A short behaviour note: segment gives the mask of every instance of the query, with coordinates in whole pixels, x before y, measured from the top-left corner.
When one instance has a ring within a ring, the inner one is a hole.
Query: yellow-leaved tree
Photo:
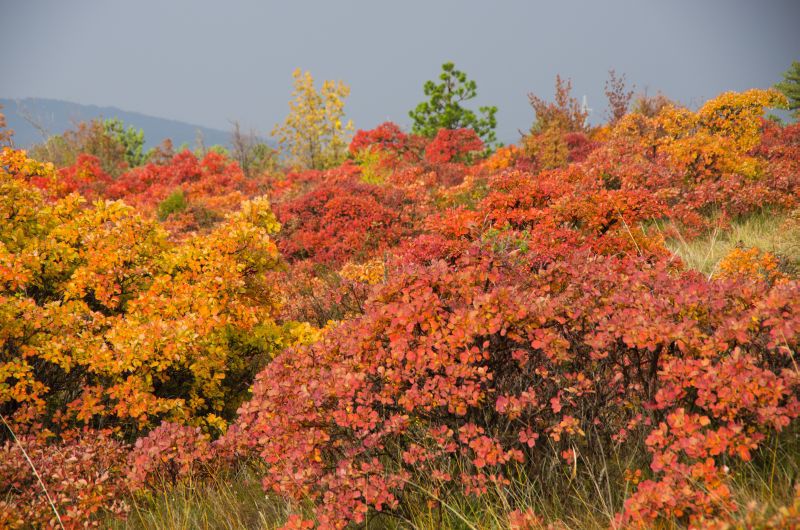
[[[353,125],[351,121],[344,122],[344,102],[351,89],[341,81],[324,80],[320,92],[316,90],[313,77],[307,70],[304,74],[298,67],[293,73],[294,84],[293,99],[289,102],[290,112],[282,124],[276,125],[271,134],[278,139],[290,165],[298,168],[323,169],[333,167],[341,163],[346,156]]]

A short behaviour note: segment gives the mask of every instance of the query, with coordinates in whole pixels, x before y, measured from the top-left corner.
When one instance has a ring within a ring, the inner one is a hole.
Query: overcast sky
[[[408,126],[407,112],[423,99],[422,83],[436,76],[443,62],[451,60],[478,83],[479,104],[498,105],[498,136],[507,143],[518,140],[518,130],[528,128],[534,117],[525,95],[531,91],[551,99],[555,74],[571,78],[577,98],[587,95],[594,122],[605,115],[603,84],[609,68],[626,73],[629,81],[653,93],[658,91],[692,106],[721,92],[773,85],[793,60],[800,60],[800,0],[590,0],[582,1],[362,0],[276,1],[130,0],[0,0],[0,97],[47,97],[87,104],[105,105],[227,130],[233,118],[266,133],[285,116],[291,89],[291,71],[297,67],[310,70],[316,79],[342,79],[352,87],[345,109],[357,128],[370,128],[387,119]]]

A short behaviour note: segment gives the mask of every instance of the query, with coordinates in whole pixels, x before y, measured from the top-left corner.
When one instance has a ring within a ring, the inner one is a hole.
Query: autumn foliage
[[[655,426],[647,441],[654,453],[653,472],[666,475],[658,482],[645,482],[628,504],[627,516],[648,520],[660,515],[714,514],[724,508],[727,495],[715,458],[728,455],[747,460],[769,430],[785,428],[800,412],[796,396],[798,380],[790,359],[797,337],[786,345],[776,338],[799,322],[797,286],[780,286],[765,293],[759,284],[710,284],[700,277],[674,278],[663,265],[648,264],[646,259],[590,258],[582,252],[544,269],[525,259],[508,261],[477,247],[453,269],[444,262],[401,268],[373,297],[362,316],[329,332],[315,346],[283,353],[257,377],[253,399],[242,407],[234,435],[241,435],[269,467],[264,486],[298,499],[310,496],[320,499],[319,520],[336,528],[349,520],[361,521],[368,509],[398,509],[409,482],[423,474],[436,478],[436,489],[445,492],[460,485],[477,494],[506,479],[504,465],[514,462],[541,463],[552,444],[569,459],[572,451],[592,453],[589,436],[626,438],[632,430]],[[703,410],[702,420],[685,419],[685,406]],[[455,457],[469,462],[454,475],[452,462]],[[699,488],[686,498],[678,494],[689,485]],[[648,497],[650,490],[663,496],[667,505]],[[713,495],[701,492],[712,486],[720,489]],[[753,346],[763,353],[745,354]],[[740,297],[756,303],[751,309]]]
[[[129,508],[124,496],[128,490],[124,487],[125,459],[128,448],[105,431],[92,430],[75,432],[63,437],[59,445],[50,444],[42,438],[31,435],[20,438],[20,445],[7,440],[0,449],[0,491],[3,497],[0,501],[0,525],[4,528],[60,528],[59,521],[67,528],[101,527],[100,518],[108,513],[124,517]],[[25,454],[43,471],[42,479],[45,490],[32,472]],[[50,500],[56,508],[58,517],[51,507]]]
[[[633,456],[619,481],[607,474],[610,487],[626,492],[609,524],[650,529],[660,524],[717,528],[742,520],[790,526],[799,519],[798,501],[776,515],[738,503],[732,481],[746,464],[757,463],[766,447],[798,427],[800,380],[795,358],[800,340],[800,283],[781,253],[735,245],[709,277],[687,269],[664,243],[674,229],[688,239],[768,207],[779,212],[797,208],[800,182],[800,129],[763,120],[763,109],[786,103],[775,91],[724,93],[694,111],[666,103],[652,112],[623,112],[631,97],[619,85],[612,123],[591,129],[567,82],[558,78],[554,103],[531,95],[537,121],[520,145],[489,151],[472,129],[441,130],[428,139],[389,123],[355,134],[344,163],[247,177],[234,161],[218,153],[172,153],[137,167],[109,173],[99,157],[84,153],[63,168],[38,162],[21,150],[3,149],[0,166],[0,412],[18,437],[0,433],[0,526],[56,526],[55,513],[23,454],[25,448],[66,527],[101,525],[104,517],[125,517],[128,497],[188,480],[205,480],[224,468],[248,464],[268,491],[308,510],[288,517],[285,528],[344,528],[380,513],[408,517],[424,486],[433,508],[455,495],[479,498],[512,485],[522,470],[532,477],[602,461],[606,448]],[[547,518],[511,499],[506,507],[510,528],[540,528]],[[552,495],[569,495],[570,484],[552,483]]]
[[[0,381],[0,403],[5,413],[22,422],[37,422],[47,417],[47,424],[108,425],[109,419],[124,429],[138,429],[165,417],[189,421],[199,420],[224,429],[223,415],[230,416],[249,385],[247,374],[292,340],[288,334],[294,323],[278,324],[271,319],[282,303],[280,290],[264,275],[279,263],[278,249],[270,236],[280,228],[265,197],[244,202],[208,233],[191,236],[182,243],[171,243],[159,222],[142,216],[121,202],[98,201],[89,207],[79,195],[70,195],[47,204],[39,191],[26,185],[24,178],[57,178],[49,167],[38,165],[17,152],[4,151],[2,211],[7,224],[2,236],[3,282],[3,360]]]

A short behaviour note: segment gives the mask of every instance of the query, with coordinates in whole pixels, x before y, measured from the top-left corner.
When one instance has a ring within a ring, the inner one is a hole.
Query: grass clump
[[[731,222],[729,226],[715,229],[699,237],[692,239],[684,237],[680,229],[673,225],[656,225],[655,229],[675,235],[666,238],[666,246],[672,253],[681,259],[687,268],[699,271],[710,278],[717,273],[719,264],[734,248],[754,248],[776,255],[787,272],[796,273],[800,263],[800,209],[792,212],[777,212],[763,211]]]
[[[176,484],[165,484],[157,489],[143,494],[139,492],[128,500],[132,510],[125,521],[109,520],[109,526],[117,530],[186,530],[197,529],[220,530],[269,529],[277,528],[284,523],[292,507],[285,502],[266,495],[255,473],[247,468],[234,472],[208,476],[200,480],[189,480]]]
[[[374,530],[485,530],[533,530],[549,528],[560,530],[602,530],[619,527],[615,517],[635,486],[627,470],[645,467],[643,458],[648,457],[640,443],[625,451],[579,456],[573,465],[564,465],[554,453],[551,465],[545,465],[534,474],[523,466],[508,470],[509,484],[490,484],[482,496],[469,495],[462,491],[437,492],[437,484],[427,476],[416,476],[410,480],[399,511],[392,514],[369,514],[362,527]],[[243,468],[238,471],[173,485],[167,484],[155,491],[131,499],[132,510],[126,521],[109,520],[110,527],[118,530],[265,529],[281,528],[291,513],[303,513],[310,519],[310,512],[264,492],[253,468]],[[754,455],[750,462],[740,463],[730,470],[736,512],[726,514],[732,528],[780,528],[794,519],[786,519],[786,512],[794,513],[798,509],[795,491],[800,473],[800,433],[795,427],[772,436]],[[679,521],[663,521],[661,529],[685,529]],[[452,472],[458,473],[458,465],[455,461]]]

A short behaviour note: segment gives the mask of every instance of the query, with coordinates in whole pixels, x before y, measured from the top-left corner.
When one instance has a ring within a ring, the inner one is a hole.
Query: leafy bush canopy
[[[631,98],[613,75],[614,123],[590,128],[565,81],[557,80],[555,104],[531,96],[538,122],[519,144],[484,153],[491,140],[467,119],[408,133],[390,122],[356,133],[347,150],[339,137],[335,156],[324,163],[245,173],[225,152],[175,152],[168,144],[136,167],[108,163],[121,153],[82,152],[56,165],[4,147],[0,159],[0,411],[9,428],[0,435],[0,526],[57,526],[101,525],[111,517],[123,517],[144,492],[210,482],[244,464],[266,490],[292,507],[284,528],[344,528],[380,514],[411,520],[420,503],[440,515],[452,498],[489,499],[502,505],[502,525],[538,529],[551,517],[510,493],[527,476],[547,482],[548,496],[569,500],[585,475],[608,492],[605,521],[612,527],[717,527],[751,520],[790,528],[797,518],[800,495],[782,508],[743,506],[735,485],[743,473],[768,467],[766,457],[790,442],[800,414],[800,375],[795,361],[800,335],[799,233],[800,127],[763,120],[764,108],[786,105],[786,98],[771,89],[722,94],[694,111],[659,100],[624,113]],[[706,275],[690,269],[668,248],[705,240],[735,224],[776,211],[782,244],[769,247],[734,240]],[[441,79],[466,98],[475,90],[451,65]]]

